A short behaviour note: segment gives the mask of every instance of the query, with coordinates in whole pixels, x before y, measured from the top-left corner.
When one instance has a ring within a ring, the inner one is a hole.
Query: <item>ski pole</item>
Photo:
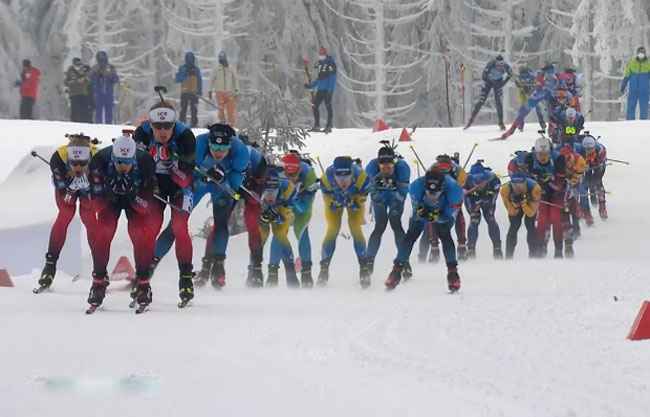
[[[478,145],[478,141],[473,144],[473,147],[470,152],[462,168],[465,169],[471,158],[475,150]]]
[[[542,200],[540,200],[539,203],[554,207],[559,208],[564,210],[565,208],[564,206],[549,202]]]
[[[615,159],[611,158],[607,158],[608,161],[614,162],[627,165],[630,165],[630,162],[622,160]]]
[[[417,171],[417,176],[420,177],[421,175],[420,170],[420,166],[417,159],[414,159],[413,162],[415,164]]]
[[[200,95],[197,93],[193,93],[195,96],[212,107],[216,110],[219,110],[218,106],[217,106],[212,102],[207,99],[201,95]]]
[[[414,154],[417,160],[422,167],[425,172],[427,171],[427,169],[426,167],[419,156],[415,150],[413,145],[409,145],[409,147]]]
[[[322,173],[324,174],[325,172],[325,170],[324,170],[319,156],[316,156],[316,159],[320,168]]]
[[[51,166],[50,165],[49,161],[48,161],[39,155],[36,151],[32,151],[30,155],[39,159],[49,166]]]
[[[155,198],[167,205],[168,205],[173,209],[177,211],[181,212],[182,210],[173,204],[164,199],[158,195],[157,194],[153,194],[154,198]]]
[[[222,184],[216,180],[211,176],[202,168],[195,166],[195,171],[199,172],[202,175],[206,178],[213,182],[217,187],[218,188],[224,191],[236,200],[239,200],[240,196],[239,194],[234,191],[229,187],[226,186]]]

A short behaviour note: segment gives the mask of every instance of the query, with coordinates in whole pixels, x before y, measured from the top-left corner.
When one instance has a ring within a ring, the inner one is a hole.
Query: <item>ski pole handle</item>
[[[464,170],[469,162],[475,150],[478,145],[478,142],[474,142],[473,147],[470,152],[462,168]]]
[[[320,160],[320,157],[318,156],[316,156],[316,159],[321,170],[324,175],[325,171],[326,170],[324,170]]]
[[[50,165],[49,161],[48,161],[39,155],[36,151],[32,151],[30,155],[39,159],[49,166],[51,166]]]
[[[206,178],[212,181],[217,187],[218,188],[224,191],[236,200],[239,200],[240,196],[240,195],[231,189],[231,188],[224,185],[217,181],[212,177],[204,170],[203,169],[196,166],[194,167],[196,172],[198,172]]]

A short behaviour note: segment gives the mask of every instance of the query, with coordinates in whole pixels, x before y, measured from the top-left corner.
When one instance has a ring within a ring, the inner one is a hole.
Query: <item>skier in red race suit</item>
[[[133,244],[137,285],[134,289],[137,294],[137,300],[140,305],[149,305],[153,299],[149,282],[150,274],[150,265],[153,258],[155,239],[147,230],[147,217],[152,205],[155,182],[155,166],[151,157],[144,151],[137,149],[136,142],[130,137],[125,135],[117,138],[112,146],[103,149],[96,154],[90,162],[92,207],[95,211],[100,225],[95,243],[91,247],[93,259],[93,281],[87,303],[97,307],[102,304],[108,282],[108,278],[106,269],[110,255],[110,246],[115,233],[121,212],[125,211],[128,221],[128,232]]]
[[[188,227],[188,221],[192,205],[196,139],[191,130],[185,125],[175,120],[175,111],[172,105],[165,101],[160,101],[150,108],[149,119],[136,129],[133,135],[134,140],[151,155],[155,163],[156,183],[155,195],[162,200],[155,200],[149,213],[148,232],[155,245],[164,218],[165,202],[171,205],[171,223],[175,238],[175,247],[179,270],[179,296],[182,301],[190,300],[194,297],[192,260],[193,252],[191,238]],[[151,256],[152,268],[156,266]]]
[[[75,215],[77,200],[79,204],[79,211],[81,219],[86,228],[88,241],[91,248],[95,241],[98,225],[96,215],[91,206],[89,181],[88,176],[88,165],[91,157],[97,153],[97,148],[89,142],[89,138],[74,134],[68,144],[60,147],[55,151],[50,160],[50,166],[52,173],[52,178],[55,189],[55,199],[59,212],[51,230],[45,266],[38,282],[40,286],[39,292],[50,287],[56,273],[56,264],[65,241],[69,225]]]

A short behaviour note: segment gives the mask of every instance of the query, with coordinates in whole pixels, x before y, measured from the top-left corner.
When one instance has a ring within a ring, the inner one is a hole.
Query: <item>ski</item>
[[[43,292],[49,288],[49,285],[40,285],[39,287],[35,288],[32,290],[34,294],[38,294]]]
[[[488,139],[488,141],[501,141],[506,139],[500,136],[498,137]]]
[[[137,303],[135,299],[132,299],[130,303],[129,302],[129,307],[131,308],[135,308],[137,305]]]
[[[515,131],[518,125],[517,121],[515,121],[508,130],[503,133],[500,138],[504,140],[511,136]]]
[[[94,313],[99,307],[99,305],[91,305],[85,312],[85,314],[89,315]]]
[[[184,308],[189,304],[190,300],[188,299],[184,299],[179,302],[178,304],[178,308]]]
[[[135,314],[141,314],[147,311],[149,306],[148,304],[141,304],[143,305],[139,305],[139,307],[135,310]]]

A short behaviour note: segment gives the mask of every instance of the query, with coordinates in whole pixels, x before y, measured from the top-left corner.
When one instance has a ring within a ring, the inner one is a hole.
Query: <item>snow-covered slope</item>
[[[114,282],[101,310],[91,317],[83,314],[89,283],[88,274],[74,283],[64,276],[56,280],[51,292],[35,296],[30,292],[38,276],[14,277],[16,288],[0,288],[0,411],[7,416],[265,415],[446,416],[643,416],[650,410],[649,342],[631,342],[624,339],[642,301],[650,295],[650,262],[646,250],[650,158],[646,155],[648,122],[588,123],[588,129],[601,136],[611,157],[632,161],[630,166],[609,166],[604,185],[614,193],[608,198],[609,220],[587,229],[576,243],[574,260],[528,260],[522,229],[514,261],[493,261],[486,226],[481,225],[477,260],[459,265],[463,288],[458,296],[447,295],[444,264],[421,265],[414,262],[414,279],[389,294],[382,287],[395,253],[390,229],[384,237],[371,287],[363,292],[358,285],[357,268],[351,242],[341,237],[331,268],[330,284],[326,289],[294,290],[283,288],[252,290],[244,287],[248,253],[244,235],[231,239],[226,266],[229,283],[220,293],[209,288],[199,289],[190,308],[181,311],[176,308],[178,274],[173,253],[162,261],[153,282],[154,302],[149,312],[138,318],[128,307],[128,294]],[[431,162],[438,153],[459,151],[463,161],[475,141],[479,143],[473,159],[482,158],[498,172],[505,173],[507,160],[516,149],[529,149],[537,135],[532,127],[504,142],[486,141],[500,133],[493,127],[480,126],[464,132],[457,129],[417,129],[412,144],[425,162]],[[1,121],[0,129],[21,141],[1,142],[0,180],[35,146],[55,146],[61,142],[63,132],[81,130],[106,141],[119,133],[119,128]],[[359,155],[365,162],[375,156],[379,138],[400,134],[398,130],[375,134],[359,130],[336,130],[330,135],[313,135],[306,150],[326,164],[339,154]],[[47,171],[23,172],[32,193],[2,212],[1,224],[28,221],[23,205],[43,205],[56,214]],[[310,232],[315,263],[319,260],[320,243],[325,231],[322,202],[318,195]],[[123,224],[114,245],[113,260],[131,251]],[[190,222],[195,230],[208,214],[203,203]],[[504,239],[508,221],[500,202],[497,215]],[[195,239],[195,266],[200,264],[204,241]],[[398,147],[411,163],[414,158],[406,142]],[[34,252],[34,267],[40,268],[44,254]],[[3,187],[19,180],[12,174]],[[374,224],[363,227],[367,237]]]

